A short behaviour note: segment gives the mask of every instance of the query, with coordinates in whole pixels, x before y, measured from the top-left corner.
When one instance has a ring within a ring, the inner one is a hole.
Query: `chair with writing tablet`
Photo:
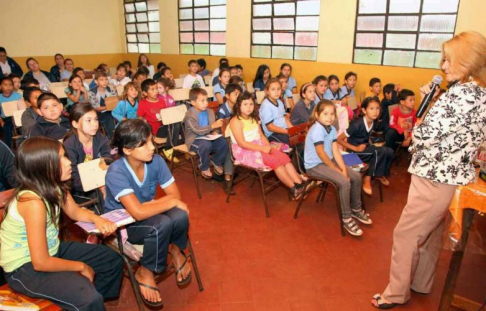
[[[65,98],[67,98],[67,96],[65,92],[67,86],[63,84],[65,83],[59,82],[55,83],[51,83],[49,88],[50,88],[51,93],[55,95],[60,99]]]
[[[121,98],[123,94],[124,90],[124,85],[117,85],[116,87],[116,91],[119,98]]]
[[[18,102],[20,101],[16,100],[18,101],[13,101],[5,102],[1,104],[2,110],[6,118],[7,117],[12,117],[14,112],[15,111],[19,110],[18,106]]]
[[[257,91],[256,94],[256,103],[259,105],[261,105],[263,102],[265,98],[265,91]]]
[[[183,79],[179,78],[180,79],[174,79],[175,84],[175,88],[182,88],[183,86]]]
[[[112,96],[104,98],[104,100],[106,108],[107,111],[111,111],[115,109],[117,105],[119,100],[117,96]]]
[[[208,75],[207,74],[204,78],[204,83],[205,81],[206,86],[212,86],[212,77]]]
[[[16,110],[13,112],[14,130],[14,136],[12,137],[13,145],[13,150],[17,150],[19,145],[24,139],[21,132],[22,122],[22,116],[26,109],[21,109],[23,110]]]
[[[213,98],[214,96],[213,86],[209,86],[205,87],[202,87],[202,89],[206,90],[207,94],[208,99],[209,98]]]
[[[186,88],[179,88],[177,89],[173,89],[169,90],[169,94],[174,98],[174,101],[185,101],[189,100],[189,93],[190,89]]]
[[[137,303],[139,310],[145,310],[144,301],[141,294],[138,283],[135,277],[136,266],[140,264],[140,258],[136,259],[132,259],[124,249],[124,235],[122,232],[125,228],[119,227],[116,233],[116,239],[112,240],[111,243],[105,239],[104,243],[108,242],[108,245],[120,254],[124,262],[125,269],[128,275]],[[78,165],[81,180],[84,190],[89,189],[98,189],[102,186],[105,186],[106,168],[99,165],[100,159],[96,159],[89,162],[90,164],[83,163]],[[187,246],[188,254],[186,256],[192,263],[193,269],[198,285],[199,291],[203,291],[203,286],[192,245],[188,234],[187,241]],[[157,284],[158,283],[163,280],[168,272],[175,270],[174,264],[169,264],[164,273],[158,274],[155,279]],[[134,247],[141,254],[143,254],[143,245],[129,245]],[[100,213],[105,213],[102,209]]]

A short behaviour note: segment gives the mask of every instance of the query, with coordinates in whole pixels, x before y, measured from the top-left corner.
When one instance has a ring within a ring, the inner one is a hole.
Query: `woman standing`
[[[423,120],[418,120],[412,133],[412,147],[413,156],[409,171],[412,175],[407,204],[394,231],[389,284],[382,294],[376,294],[371,301],[374,306],[381,309],[390,309],[397,305],[406,303],[410,298],[410,290],[425,294],[430,293],[440,252],[442,228],[446,214],[457,185],[466,185],[475,179],[475,171],[471,162],[486,134],[486,59],[484,55],[486,48],[486,38],[479,33],[470,31],[459,34],[443,44],[442,68],[447,80],[451,85],[448,91],[441,96]],[[428,84],[420,88],[421,98],[432,91]]]

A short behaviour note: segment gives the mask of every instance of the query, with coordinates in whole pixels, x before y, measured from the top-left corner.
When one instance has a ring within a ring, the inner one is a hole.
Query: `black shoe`
[[[224,180],[224,174],[220,175],[218,175],[214,173],[212,177],[212,179],[218,182],[223,182]]]
[[[294,187],[290,189],[291,194],[293,199],[296,200],[298,200],[304,191],[304,188],[302,187],[295,187],[294,185]]]
[[[224,180],[223,183],[223,189],[226,194],[235,195],[235,193],[231,187],[231,182],[227,180]]]

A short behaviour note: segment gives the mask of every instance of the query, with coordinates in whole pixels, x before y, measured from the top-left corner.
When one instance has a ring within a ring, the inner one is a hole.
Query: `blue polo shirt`
[[[288,127],[285,118],[286,113],[285,108],[283,104],[280,100],[277,100],[277,105],[273,104],[268,98],[265,98],[259,109],[259,113],[265,135],[267,137],[271,136],[274,133],[267,129],[267,125],[271,123],[282,128],[287,129]]]
[[[217,83],[217,84],[213,86],[213,93],[215,94],[220,93],[223,99],[225,96],[225,90],[221,83]]]
[[[165,162],[160,155],[156,154],[151,162],[144,164],[144,178],[141,183],[127,161],[124,157],[111,164],[105,177],[106,183],[106,187],[105,212],[124,208],[120,201],[121,197],[134,193],[141,204],[151,201],[155,198],[157,183],[164,189],[175,182],[174,178],[171,173]]]
[[[292,89],[297,87],[297,85],[296,81],[293,77],[289,76],[288,79],[288,81],[287,90],[292,91]]]
[[[5,97],[1,92],[0,95],[0,107],[5,102],[16,101],[20,100],[22,96],[21,94],[17,92],[13,92],[10,96],[11,97]],[[1,110],[1,116],[2,118],[6,118],[5,114],[4,116],[3,107]]]
[[[225,102],[225,103],[219,106],[218,110],[216,115],[217,119],[222,119],[229,118],[231,115],[231,110],[227,102]]]
[[[304,159],[304,165],[307,170],[323,163],[319,157],[314,146],[323,145],[325,151],[329,158],[333,159],[332,147],[332,143],[337,141],[337,131],[333,126],[329,126],[325,127],[321,123],[315,122],[313,126],[309,130],[305,140]]]

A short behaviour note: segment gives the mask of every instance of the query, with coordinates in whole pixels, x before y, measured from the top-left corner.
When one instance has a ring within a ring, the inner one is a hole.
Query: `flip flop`
[[[190,282],[192,277],[191,271],[189,274],[186,278],[179,282],[177,278],[177,277],[181,272],[183,268],[184,268],[188,261],[188,258],[182,250],[181,249],[181,254],[183,255],[185,259],[183,263],[175,272],[175,274],[176,282],[178,286],[182,286]]]
[[[143,296],[141,292],[140,293],[140,294],[145,304],[146,304],[152,307],[162,307],[163,305],[163,300],[162,300],[159,302],[152,302],[148,300]],[[159,292],[160,295],[160,291],[158,288],[136,281],[139,286],[142,286],[158,292]]]
[[[398,305],[397,303],[387,303],[383,302],[380,294],[377,294],[373,296],[373,301],[374,299],[377,303],[377,306],[371,304],[375,307],[379,309],[390,309]]]

